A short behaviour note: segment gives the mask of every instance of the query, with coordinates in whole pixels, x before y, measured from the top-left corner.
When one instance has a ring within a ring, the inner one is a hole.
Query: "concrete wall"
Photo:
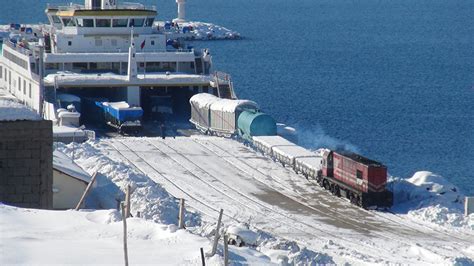
[[[54,191],[53,196],[53,209],[71,209],[75,208],[85,190],[87,186],[86,182],[76,179],[57,170],[53,170],[53,187]]]
[[[48,209],[52,209],[52,183],[53,179],[52,160],[52,146],[53,142],[51,121],[0,121],[0,202],[15,206]]]

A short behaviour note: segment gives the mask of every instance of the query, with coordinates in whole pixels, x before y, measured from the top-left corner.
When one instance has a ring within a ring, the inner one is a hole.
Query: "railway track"
[[[317,225],[308,224],[283,212],[278,208],[272,208],[272,206],[267,206],[256,200],[255,200],[222,181],[217,177],[188,158],[182,155],[180,152],[164,142],[158,142],[164,145],[172,152],[164,152],[155,144],[149,141],[148,141],[164,154],[169,158],[176,162],[176,163],[190,172],[194,170],[191,169],[178,160],[168,154],[175,154],[188,162],[205,174],[211,176],[214,180],[218,180],[221,185],[232,191],[240,196],[240,200],[229,195],[224,195],[229,200],[241,205],[249,207],[249,205],[243,203],[241,198],[245,198],[248,201],[263,208],[267,211],[262,211],[253,207],[251,209],[259,213],[265,217],[277,222],[284,222],[289,227],[294,228],[295,224],[300,224],[312,230],[315,230],[321,233],[321,234],[316,234],[308,230],[298,228],[297,230],[302,232],[306,238],[309,236],[320,239],[322,234],[326,235],[330,236],[334,239],[342,240],[348,242],[352,242],[351,238],[344,237],[330,232],[324,231],[316,227]],[[207,185],[214,188],[217,193],[221,193],[222,189],[213,184],[216,181],[205,181],[203,177],[196,175],[193,171],[192,175]],[[308,245],[309,244],[291,236],[285,235],[284,237],[304,245]],[[274,217],[268,217],[268,213],[275,213],[292,222],[288,222]],[[385,250],[378,247],[377,245],[365,243],[368,248],[377,249],[381,252],[385,252]],[[268,229],[256,227],[260,230],[268,232]],[[287,196],[281,194],[282,198]]]
[[[124,143],[120,143],[124,149],[128,150],[125,152],[116,147],[116,145],[111,145],[114,149],[132,165],[137,168],[142,172],[145,173],[149,171],[144,169],[130,158],[130,155],[134,154],[136,159],[140,160],[149,166],[168,182],[178,188],[188,196],[191,201],[195,200],[218,213],[219,210],[197,198],[186,192],[187,191],[183,187],[164,175],[163,173],[146,161],[148,160],[136,152],[137,147],[132,148]],[[299,228],[295,228],[295,224],[301,224],[301,222],[293,218],[287,217],[292,220],[291,223],[287,222],[284,222],[285,226],[300,231],[300,235],[307,238],[309,236],[320,241],[322,238],[320,234],[316,234],[310,231],[317,229],[310,225],[304,224],[312,229],[311,230],[307,230]],[[284,234],[282,237],[300,244],[306,246],[308,243],[299,239],[294,237],[295,232]],[[344,239],[339,236],[318,230],[322,233],[332,237],[334,239],[340,239],[346,241],[350,241],[350,239]],[[230,219],[239,222],[245,222],[245,219],[240,221],[233,216],[224,212],[225,216]],[[255,224],[254,227],[259,230],[264,231],[268,231],[268,229]],[[268,219],[268,212],[262,212],[259,214]],[[242,203],[236,199],[228,198],[238,204],[242,205]],[[374,245],[365,244],[372,249],[376,249],[378,248]],[[271,218],[276,222],[280,222],[285,220]],[[357,245],[352,252],[353,254],[357,254]],[[198,207],[193,207],[193,208],[199,211],[203,211]],[[206,214],[214,219],[216,218],[208,213]],[[331,239],[326,239],[324,240],[328,243]],[[373,262],[377,260],[376,258],[372,258]]]
[[[251,165],[231,154],[226,150],[220,147],[213,142],[207,140],[205,145],[198,140],[192,139],[197,143],[198,143],[208,150],[212,152],[249,175],[256,179],[258,182],[266,184],[262,179],[257,177],[255,173],[264,177],[269,177],[279,184],[279,189],[285,190],[288,194],[285,193],[286,196],[291,195],[291,198],[303,205],[316,211],[321,212],[321,211],[306,203],[308,201],[298,195],[294,195],[294,191],[288,189],[288,186],[267,173],[263,172],[256,167]],[[333,218],[342,222],[364,230],[368,227],[373,233],[388,239],[402,243],[405,243],[398,239],[379,233],[380,227],[365,222],[363,229],[360,224],[348,221],[352,221],[353,217],[348,216],[340,212],[335,213],[333,210],[329,209],[330,215]],[[372,215],[394,223],[399,227],[404,228],[408,227],[419,235],[426,235],[426,233],[410,225],[395,220],[380,214],[362,209],[359,210],[368,214],[368,215]],[[444,232],[429,228],[433,231],[448,237],[449,239],[431,235],[434,238],[438,241],[446,241],[450,240],[452,243],[452,237],[463,243],[455,243],[461,246],[471,243],[467,240],[454,236],[448,235]],[[219,153],[209,147],[211,146],[219,150]],[[406,234],[407,237],[413,237],[409,234]],[[323,192],[330,194],[328,191],[324,190]],[[238,164],[244,165],[244,167],[237,165]],[[328,216],[328,212],[324,213]],[[234,160],[233,163],[230,159]]]
[[[159,155],[161,161],[164,158],[173,162],[173,165],[183,169],[197,181],[210,188],[216,193],[227,191],[229,195],[224,196],[227,202],[232,202],[234,206],[240,206],[241,212],[230,214],[224,211],[224,216],[233,221],[246,222],[245,213],[254,213],[298,232],[287,232],[280,235],[285,238],[304,245],[310,244],[303,236],[321,240],[338,239],[346,243],[351,242],[351,237],[347,238],[318,228],[318,224],[312,224],[301,220],[297,217],[271,205],[267,205],[264,201],[257,200],[250,196],[242,193],[225,181],[221,181],[222,177],[203,167],[191,159],[193,154],[185,155],[193,149],[186,151],[186,147],[172,148],[166,141],[145,139],[140,139],[140,142],[135,142],[124,139],[122,140],[110,140],[110,146],[133,166],[159,183],[166,183],[165,187],[174,196],[183,195],[187,198],[191,207],[210,218],[215,219],[220,209],[206,202],[209,198],[204,197],[194,190],[193,186],[185,183],[176,176],[170,176],[152,161],[149,155]],[[411,244],[400,239],[374,231],[378,229],[373,225],[351,223],[346,220],[352,217],[339,213],[335,214],[333,210],[323,212],[306,203],[304,198],[298,198],[294,190],[289,189],[282,179],[261,170],[245,161],[233,155],[212,141],[198,140],[191,138],[193,143],[188,143],[184,146],[195,144],[200,146],[204,156],[212,155],[220,158],[223,162],[249,176],[267,188],[269,178],[277,185],[273,190],[281,195],[323,216],[328,216],[343,224],[358,228],[359,232],[370,233],[385,241],[399,242],[399,246],[406,246]],[[380,244],[371,241],[367,241],[363,241],[348,249],[357,252],[357,247],[362,244],[367,248],[378,250],[377,258],[373,257],[369,259],[375,262],[381,262],[376,259],[388,251],[380,247]],[[380,219],[388,220],[403,228],[408,228],[406,225],[381,215]],[[264,231],[270,231],[261,223],[255,223],[255,228]],[[442,254],[438,247],[429,248],[423,247],[433,253]],[[439,240],[444,241],[447,239],[431,237],[427,241]],[[419,231],[415,228],[409,228],[419,234],[425,234],[425,232]],[[376,216],[373,212],[362,210],[368,215]],[[323,192],[332,197],[328,192],[319,189],[318,193]],[[381,257],[389,258],[391,254],[386,254]],[[464,245],[466,240],[458,238]],[[144,147],[144,143],[150,147]]]

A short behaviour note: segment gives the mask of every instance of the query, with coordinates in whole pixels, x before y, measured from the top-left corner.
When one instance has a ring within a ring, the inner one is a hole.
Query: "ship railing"
[[[113,9],[117,9],[138,10],[150,10],[157,11],[157,7],[154,5],[149,5],[149,6],[138,3],[125,2],[122,4],[118,5]],[[83,5],[75,4],[71,3],[70,5],[64,6],[51,4],[47,4],[47,9],[56,9],[60,11],[79,10],[86,10],[95,9],[99,10],[101,8],[87,8]]]
[[[225,82],[226,83],[230,82],[231,80],[231,76],[227,73],[220,71],[215,71],[213,75],[215,80],[219,81],[221,83]]]
[[[164,49],[150,50],[144,49],[146,50],[137,49],[136,52],[138,55],[159,53],[194,53],[194,49]],[[118,50],[98,51],[86,51],[86,50],[75,52],[55,52],[51,54],[55,54],[59,55],[68,54],[84,54],[82,53],[90,54],[92,53],[97,55],[104,54],[128,54],[128,51],[124,49],[116,49]]]
[[[32,51],[23,47],[22,47],[18,44],[14,43],[7,39],[4,39],[4,43],[9,47],[27,56],[31,56],[32,55]]]

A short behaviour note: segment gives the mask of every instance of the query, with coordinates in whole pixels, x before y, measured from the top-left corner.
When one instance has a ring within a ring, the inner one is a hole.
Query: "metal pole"
[[[184,229],[184,205],[185,201],[184,199],[180,199],[179,217],[179,229]]]
[[[224,265],[227,266],[229,265],[229,261],[228,246],[228,241],[227,236],[225,233],[223,237],[224,245]]]
[[[75,147],[75,135],[76,131],[77,130],[73,131],[73,138],[72,140],[73,144],[72,142],[73,146],[72,155],[71,160],[74,161]]]
[[[123,222],[123,242],[124,254],[124,258],[125,266],[128,266],[128,256],[127,237],[127,229],[126,218],[125,207],[122,201],[121,206]]]

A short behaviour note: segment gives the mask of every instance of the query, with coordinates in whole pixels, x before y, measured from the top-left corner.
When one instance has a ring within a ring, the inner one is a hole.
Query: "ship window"
[[[57,63],[46,63],[45,66],[46,69],[49,70],[57,70],[59,68],[59,64]]]
[[[77,21],[78,26],[81,27],[94,27],[94,20],[92,19],[86,19],[78,18]]]
[[[0,66],[0,78],[3,78],[3,68],[4,67]]]
[[[109,27],[111,26],[111,22],[110,19],[96,19],[96,27]]]
[[[21,91],[21,79],[22,78],[18,77],[18,91]]]
[[[70,18],[64,18],[62,19],[64,26],[68,27],[72,27],[76,26],[75,20]]]
[[[127,27],[128,19],[113,19],[113,24],[112,22],[113,27]]]
[[[153,39],[151,42],[151,45],[155,45],[155,41]]]
[[[112,39],[111,41],[111,45],[113,46],[117,46],[117,40],[116,39]]]
[[[145,27],[151,27],[153,25],[154,19],[155,18],[147,18],[146,20]]]
[[[144,19],[130,19],[130,21],[129,26],[132,27],[132,26],[135,27],[142,27],[144,23]]]
[[[23,92],[25,96],[26,94],[26,80],[23,80]]]
[[[102,46],[102,40],[100,39],[95,39],[95,45],[98,46]]]
[[[29,97],[31,100],[32,96],[32,86],[30,82],[29,84]]]
[[[356,170],[356,177],[359,179],[363,179],[363,175],[362,171],[358,170]]]
[[[58,16],[52,16],[53,22],[59,24],[61,23],[61,21]]]
[[[79,69],[83,70],[87,69],[87,63],[72,63],[73,70],[74,69]]]
[[[72,45],[72,41],[68,41],[68,46],[71,46]]]

